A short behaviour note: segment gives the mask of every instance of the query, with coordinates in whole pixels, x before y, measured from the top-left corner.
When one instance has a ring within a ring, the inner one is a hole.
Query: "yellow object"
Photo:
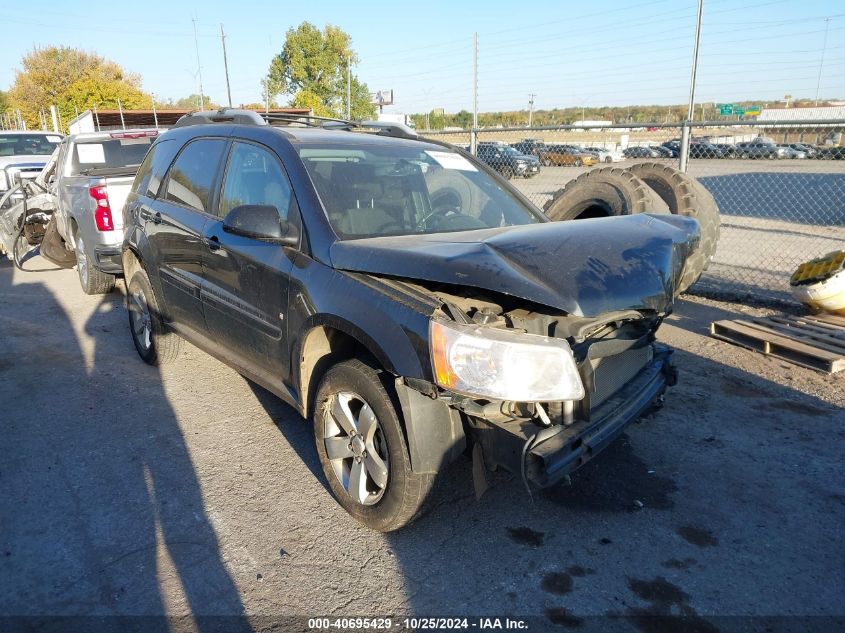
[[[791,290],[796,299],[814,309],[845,315],[845,251],[835,251],[824,256],[801,264],[790,279]]]

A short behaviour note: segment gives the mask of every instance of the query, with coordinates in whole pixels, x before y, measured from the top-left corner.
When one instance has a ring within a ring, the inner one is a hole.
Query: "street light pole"
[[[703,5],[704,0],[698,0],[698,5],[695,36],[689,100],[688,106],[687,119],[683,126],[679,162],[679,170],[686,172],[689,151],[690,131],[690,124],[694,115],[694,106],[697,69],[699,54]]]

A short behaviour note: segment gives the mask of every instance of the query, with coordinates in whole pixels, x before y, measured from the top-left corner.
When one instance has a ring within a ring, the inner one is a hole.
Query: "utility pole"
[[[197,61],[199,82],[199,94],[200,110],[204,109],[204,97],[202,81],[201,66],[196,25],[196,20],[194,17],[192,20],[194,32],[195,45]]]
[[[534,93],[529,93],[529,114],[528,125],[529,129],[532,125],[533,113],[534,97],[537,95]]]
[[[226,81],[228,101],[228,104],[231,109],[232,105],[232,102],[228,68],[227,55],[224,30],[222,22],[220,26],[221,39],[223,52],[224,65]]]
[[[827,43],[829,26],[831,19],[830,17],[823,18],[826,23],[823,41],[823,45],[819,67],[815,99],[815,105],[818,106],[819,102],[820,83],[821,81],[823,66]]]
[[[473,74],[473,128],[478,128],[478,35],[476,31],[474,34],[474,51]]]
[[[698,0],[698,5],[692,67],[690,91],[687,116],[687,120],[683,126],[679,162],[679,170],[686,172],[687,164],[689,149],[689,141],[690,131],[689,124],[694,115],[694,106],[696,79],[700,42],[703,7],[704,0]]]

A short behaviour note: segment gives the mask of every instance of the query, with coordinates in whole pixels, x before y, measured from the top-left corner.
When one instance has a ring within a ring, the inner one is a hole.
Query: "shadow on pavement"
[[[44,621],[37,625],[58,630],[170,630],[176,623],[160,616],[189,613],[180,619],[197,630],[250,630],[239,595],[224,563],[186,444],[156,368],[146,366],[134,355],[121,293],[104,296],[84,326],[88,340],[79,340],[64,309],[44,284],[32,282],[5,261],[0,266],[0,415],[3,419],[0,446],[0,614],[5,617],[0,629],[37,626],[32,620],[15,620],[14,616],[30,616]],[[80,290],[71,297],[88,310]],[[69,270],[66,282],[75,283],[75,274]]]

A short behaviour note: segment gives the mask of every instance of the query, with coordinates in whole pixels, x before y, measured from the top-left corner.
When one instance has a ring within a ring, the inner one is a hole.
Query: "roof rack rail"
[[[387,136],[415,139],[419,137],[418,133],[412,128],[406,125],[398,123],[383,121],[370,120],[368,121],[362,121],[358,123],[358,127],[374,129],[378,130],[377,134]]]
[[[217,123],[243,124],[254,125],[269,125],[275,122],[283,122],[327,129],[352,131],[357,130],[375,130],[378,135],[412,139],[418,138],[417,132],[406,125],[391,122],[370,120],[366,121],[352,121],[338,118],[310,115],[279,113],[261,113],[250,110],[230,108],[220,108],[219,110],[201,111],[193,111],[183,116],[174,124],[173,128],[194,125]]]
[[[301,124],[313,127],[320,127],[327,123],[334,123],[352,126],[356,123],[344,119],[320,116],[282,113],[259,113],[257,114],[269,123],[276,121],[282,121]]]
[[[230,108],[220,108],[219,110],[201,111],[193,111],[179,118],[173,127],[175,128],[193,125],[216,123],[226,123],[260,125],[267,125],[267,123],[256,111]]]

